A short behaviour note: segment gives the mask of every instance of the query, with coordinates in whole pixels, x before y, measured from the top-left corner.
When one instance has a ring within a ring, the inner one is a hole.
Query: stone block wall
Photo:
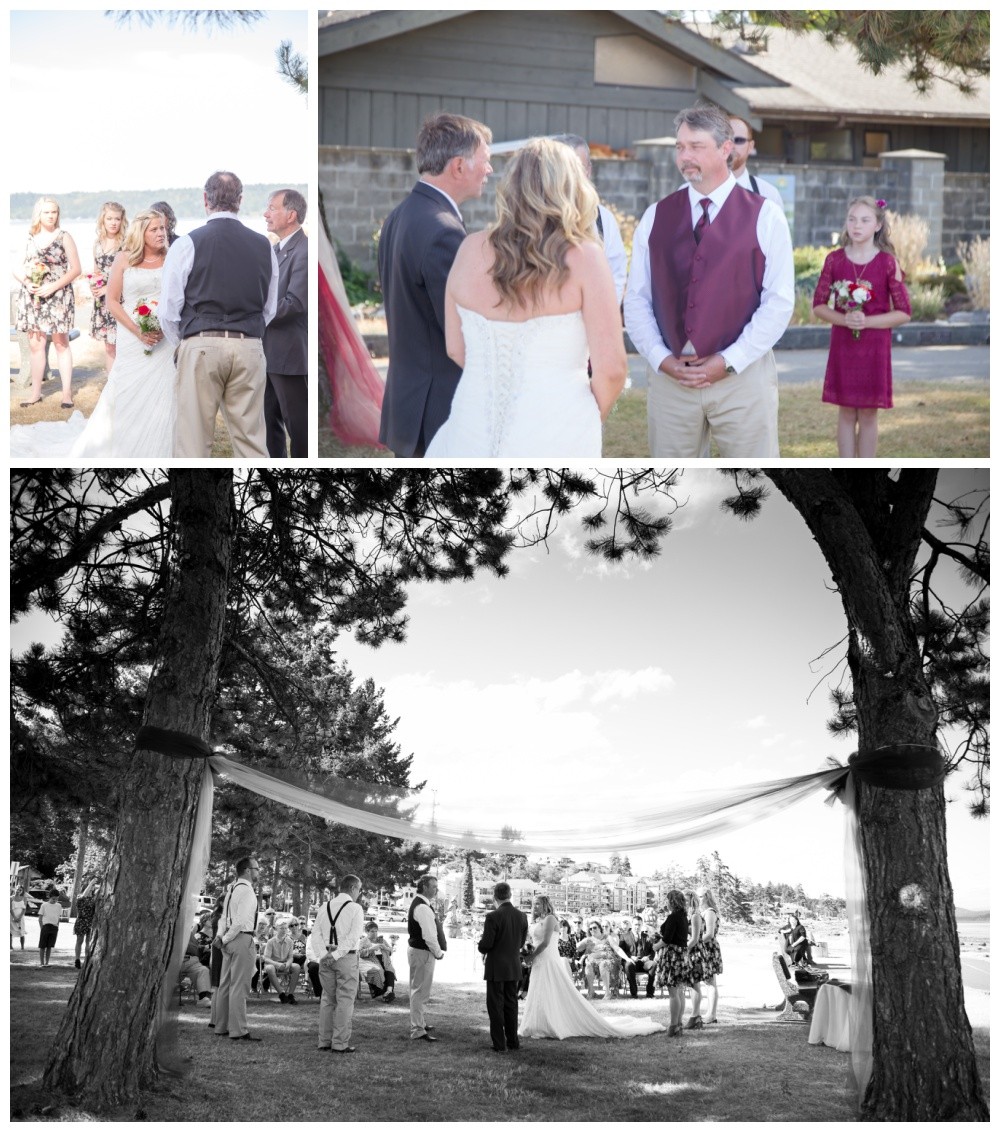
[[[895,212],[921,214],[930,221],[938,248],[929,248],[929,254],[953,260],[957,242],[989,234],[989,173],[950,174],[923,158],[910,162],[903,155],[888,155],[883,168],[826,165],[796,165],[754,162],[754,173],[795,176],[795,230],[792,237],[796,245],[829,245],[832,233],[842,231],[849,199],[863,194],[885,199]],[[369,271],[375,267],[374,233],[391,210],[404,198],[417,178],[414,154],[411,150],[331,146],[319,148],[319,183],[330,232],[351,259]],[[594,179],[600,198],[638,220],[649,205],[682,183],[674,165],[672,144],[642,144],[633,160],[593,159]],[[493,220],[495,213],[495,186],[510,157],[497,155],[492,161],[495,172],[480,199],[466,203],[462,209],[469,231],[480,230]]]
[[[950,261],[956,258],[956,247],[961,242],[969,242],[978,236],[986,240],[990,235],[990,178],[988,173],[953,173],[945,175],[942,242],[944,257]]]

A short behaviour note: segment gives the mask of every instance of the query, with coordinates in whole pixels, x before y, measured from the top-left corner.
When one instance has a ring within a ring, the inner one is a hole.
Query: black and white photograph
[[[18,1119],[313,1120],[330,1107],[330,1055],[351,1056],[350,1081],[393,1085],[337,1092],[337,1119],[355,1121],[985,1119],[989,1070],[988,471],[607,468],[37,470],[12,473],[12,855],[11,954],[13,1112]]]

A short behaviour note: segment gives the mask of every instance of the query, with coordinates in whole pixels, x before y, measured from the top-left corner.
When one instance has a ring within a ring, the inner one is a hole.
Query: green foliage
[[[925,288],[935,288],[941,290],[946,301],[957,294],[967,294],[967,288],[963,270],[956,272],[953,267],[944,272],[929,273],[918,275],[915,282]]]
[[[946,295],[944,286],[926,286],[918,284],[908,288],[913,320],[919,322],[934,322],[943,315]]]
[[[796,284],[807,281],[814,285],[819,276],[826,258],[832,249],[828,247],[806,245],[793,248],[793,260]]]
[[[376,279],[373,273],[367,271],[350,260],[341,245],[337,243],[336,248],[337,260],[349,302],[351,306],[376,300]]]

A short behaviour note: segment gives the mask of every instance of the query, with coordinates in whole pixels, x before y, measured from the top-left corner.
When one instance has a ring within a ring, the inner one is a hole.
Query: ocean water
[[[960,936],[971,939],[982,940],[989,942],[990,936],[990,921],[958,921],[957,927]]]

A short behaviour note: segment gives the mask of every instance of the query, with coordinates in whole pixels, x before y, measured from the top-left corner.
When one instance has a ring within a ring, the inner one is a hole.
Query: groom
[[[415,151],[420,179],[408,197],[387,217],[379,237],[378,258],[389,344],[389,363],[378,439],[399,457],[423,457],[428,444],[448,416],[461,371],[447,354],[445,342],[445,285],[458,248],[467,234],[458,205],[480,196],[490,173],[489,146],[493,136],[487,126],[464,116],[444,113],[428,119],[420,130]]]
[[[159,315],[163,335],[176,347],[176,413],[174,457],[210,458],[217,414],[221,405],[236,457],[267,457],[263,411],[267,374],[262,338],[276,311],[279,275],[277,259],[268,238],[245,227],[237,216],[242,200],[243,184],[233,172],[215,172],[203,187],[207,224],[176,240],[168,251],[163,270]]]
[[[528,929],[527,916],[510,903],[511,891],[509,884],[500,881],[494,888],[495,909],[486,914],[482,937],[477,948],[485,957],[485,978],[487,982],[487,1005],[493,1049],[499,1053],[519,1049],[518,1028],[518,984],[521,977],[521,965],[520,952],[526,940]]]

